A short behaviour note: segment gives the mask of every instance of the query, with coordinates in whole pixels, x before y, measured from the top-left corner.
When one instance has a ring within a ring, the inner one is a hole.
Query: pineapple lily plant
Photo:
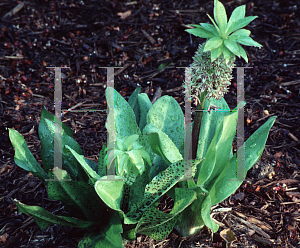
[[[109,149],[105,143],[100,151],[98,163],[85,158],[80,147],[74,139],[70,128],[62,123],[62,168],[53,168],[55,123],[54,118],[44,107],[39,126],[39,133],[42,148],[41,153],[43,169],[37,162],[29,150],[23,137],[15,130],[9,129],[10,139],[15,149],[15,161],[17,165],[39,177],[47,186],[48,198],[62,201],[70,215],[55,215],[38,206],[28,206],[15,199],[19,211],[33,216],[39,227],[43,229],[54,223],[67,226],[72,226],[86,229],[86,234],[77,247],[123,247],[124,240],[134,240],[137,234],[143,234],[157,240],[163,240],[175,227],[183,237],[192,235],[206,226],[214,232],[218,231],[218,226],[210,217],[211,206],[221,202],[235,192],[243,181],[229,180],[236,178],[236,159],[242,152],[241,148],[233,155],[232,142],[236,132],[237,112],[231,112],[223,96],[232,77],[232,68],[234,56],[242,56],[247,62],[247,56],[239,44],[248,45],[259,45],[249,37],[250,32],[241,28],[248,24],[254,17],[245,17],[245,5],[235,9],[228,23],[225,10],[222,4],[216,0],[214,6],[215,26],[204,23],[186,31],[209,40],[204,45],[200,45],[192,65],[192,89],[198,102],[197,109],[208,109],[211,104],[228,111],[198,112],[192,125],[192,147],[197,147],[193,151],[192,159],[184,160],[185,129],[183,112],[175,99],[169,96],[162,96],[153,105],[145,93],[140,93],[141,88],[137,87],[127,102],[117,91],[110,87],[106,88],[106,96],[109,107],[115,114],[109,113],[108,119],[113,117],[113,128],[115,135],[114,160],[117,174],[113,177],[106,175],[107,168],[111,166],[107,160]],[[272,117],[245,141],[245,168],[246,172],[257,162],[263,151],[270,129],[274,123],[276,117]],[[170,213],[165,213],[158,210],[159,200],[165,193],[174,200],[174,207]],[[64,180],[57,180],[59,173]],[[106,124],[107,131],[112,129]],[[190,180],[183,180],[187,175]]]

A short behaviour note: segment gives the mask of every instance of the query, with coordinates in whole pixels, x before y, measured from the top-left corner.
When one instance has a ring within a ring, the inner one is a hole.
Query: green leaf
[[[215,0],[214,3],[214,17],[222,33],[225,33],[225,31],[227,24],[227,17],[225,9],[222,3],[217,0]]]
[[[127,153],[124,153],[119,156],[118,157],[118,172],[120,175],[124,175],[122,174],[127,171],[127,172],[131,170],[126,166],[128,166],[128,162],[129,156]]]
[[[233,38],[235,39],[239,37],[240,36],[248,36],[252,33],[248,30],[244,29],[240,29],[236,31],[229,36],[230,39],[230,36],[233,40]]]
[[[218,36],[218,31],[212,24],[204,23],[200,23],[203,28],[209,32],[215,34],[213,35]]]
[[[204,200],[201,207],[201,215],[204,222],[207,227],[210,228],[215,234],[218,230],[219,226],[211,219],[210,215],[211,207],[214,204],[211,204],[211,198],[209,194]]]
[[[211,52],[211,61],[214,61],[216,59],[222,54],[223,48],[224,45],[222,43],[222,45],[215,49],[212,49]]]
[[[241,5],[243,6],[240,6],[234,9],[234,11],[233,11],[231,16],[228,22],[227,27],[225,31],[226,34],[228,34],[228,31],[231,27],[233,23],[239,20],[244,18],[245,17],[245,13],[246,5]]]
[[[73,155],[85,171],[87,175],[88,175],[90,179],[93,183],[94,186],[94,184],[100,177],[96,172],[96,171],[91,168],[87,162],[83,155],[79,155],[77,152],[67,145],[66,144],[66,148],[70,150]],[[89,161],[92,162],[94,161]]]
[[[123,145],[124,150],[128,151],[132,149],[133,144],[137,139],[138,141],[139,135],[135,134],[133,135],[129,136],[124,140]]]
[[[106,127],[110,135],[113,128],[115,131],[115,135],[124,137],[129,136],[135,134],[141,135],[141,131],[137,125],[135,117],[133,110],[126,100],[112,87],[107,87],[106,92],[106,97],[109,108],[111,110],[107,118]]]
[[[137,150],[140,154],[143,159],[145,159],[149,165],[152,165],[151,159],[149,155],[144,148],[142,149]]]
[[[196,200],[197,197],[195,192],[193,190],[181,188],[175,188],[174,206],[171,212],[168,214],[158,210],[155,206],[151,205],[144,213],[136,228],[137,232],[148,236],[156,240],[162,240],[172,231],[175,224],[180,214],[191,205],[192,202]],[[152,217],[155,216],[155,218]]]
[[[50,199],[62,201],[71,215],[77,218],[98,222],[103,222],[103,223],[107,220],[108,216],[103,216],[103,212],[106,212],[106,206],[97,195],[94,189],[94,187],[85,182],[81,181],[73,182],[75,181],[70,180],[70,177],[65,170],[62,170],[56,167],[51,171],[49,172],[50,178],[55,180],[48,181],[47,189],[48,193],[48,198]]]
[[[235,41],[243,45],[250,46],[262,47],[262,45],[253,40],[251,37],[245,36],[240,36],[240,38]]]
[[[205,190],[204,190],[199,187],[197,187],[195,191],[197,194],[197,199],[194,201],[192,203],[189,207],[185,209],[179,217],[177,221],[176,226],[174,227],[183,237],[187,237],[193,235],[201,230],[204,226],[204,222],[202,216],[201,210],[203,201],[208,194],[209,193]],[[210,207],[209,210],[211,209]]]
[[[61,138],[62,146],[62,168],[65,169],[74,181],[88,181],[88,177],[83,169],[76,160],[72,154],[68,149],[66,149],[65,145],[68,145],[79,154],[83,155],[82,149],[81,149],[79,145],[73,138],[69,136],[62,130]],[[49,153],[46,157],[46,162],[49,158],[49,160],[54,159],[54,142],[55,132],[56,130],[54,121],[48,120],[50,119],[45,119],[45,122],[52,136],[52,145],[53,149],[48,148],[45,152]]]
[[[248,59],[247,55],[245,51],[242,47],[242,45],[241,47],[238,43],[237,45],[238,45],[241,57],[247,62],[245,63],[248,63]]]
[[[215,180],[229,161],[229,154],[232,148],[232,144],[233,138],[234,138],[236,133],[237,117],[237,112],[231,113],[229,111],[228,115],[224,116],[223,120],[221,124],[216,132],[214,137],[211,143],[216,142],[216,157],[215,166],[212,173],[210,175],[209,179],[205,182],[205,186],[204,186],[208,191],[210,188],[210,186]],[[206,154],[205,157],[207,156]]]
[[[239,49],[236,43],[233,41],[229,39],[225,40],[224,41],[224,45],[233,53],[239,57],[240,57],[240,54]]]
[[[133,110],[135,115],[136,123],[139,123],[140,119],[139,121],[140,115],[139,108],[137,98],[138,94],[141,92],[141,88],[139,85],[131,95],[128,100],[128,103]]]
[[[243,150],[243,146],[245,146],[245,174],[259,159],[264,149],[265,144],[267,140],[269,131],[274,123],[277,116],[273,116],[249,137],[245,143],[231,159],[223,169],[211,186],[208,190],[211,197],[211,205],[214,205],[222,201],[228,197],[235,192],[242,183],[242,181],[236,181],[237,163],[237,154],[242,157]]]
[[[123,232],[122,225],[120,217],[118,213],[114,213],[105,227],[100,230],[102,231],[94,232],[89,232],[85,234],[83,239],[82,239],[78,245],[78,248],[119,248],[123,247],[121,233]]]
[[[219,37],[215,37],[210,39],[206,42],[203,52],[206,52],[210,50],[215,49],[222,45],[223,41],[223,39]]]
[[[143,213],[155,202],[160,198],[160,196],[164,194],[172,188],[179,180],[184,179],[185,176],[189,176],[194,175],[196,171],[196,166],[204,159],[194,159],[196,160],[187,161],[181,160],[177,162],[172,164],[165,170],[161,172],[156,176],[152,180],[146,187],[142,202],[134,203],[130,210],[126,215],[127,218],[123,220],[125,224],[133,224],[137,223],[140,219]]]
[[[147,124],[147,115],[149,111],[152,106],[152,104],[147,94],[143,93],[138,95],[138,103],[140,110],[140,116],[139,127],[141,131],[142,131]]]
[[[56,224],[65,226],[82,228],[86,228],[94,224],[95,223],[91,221],[81,220],[66,216],[55,215],[47,211],[43,208],[38,206],[29,206],[22,203],[15,199],[14,200],[18,208],[18,211],[25,214],[28,214],[32,215],[35,221],[40,228],[42,230],[53,224]]]
[[[54,161],[54,137],[55,129],[54,127],[54,132],[51,133],[47,124],[45,120],[47,119],[54,123],[55,123],[55,116],[48,112],[45,107],[43,107],[39,125],[38,129],[39,137],[41,141],[41,155],[43,167],[47,173],[50,169],[53,169]],[[63,123],[61,121],[61,124],[62,130],[65,136],[69,136],[73,138],[72,130],[67,126]],[[82,152],[81,150],[81,154],[83,154]],[[80,146],[79,149],[81,149]]]
[[[159,98],[153,105],[149,111],[147,117],[147,124],[152,123],[155,127],[159,129],[167,135],[172,141],[178,149],[179,149],[184,141],[183,137],[185,132],[184,121],[184,116],[181,108],[177,101],[173,97],[165,95]],[[177,138],[181,136],[183,138]]]
[[[220,36],[221,34],[220,29],[219,28],[215,22],[210,16],[208,13],[207,15],[210,19],[215,27],[219,34]]]
[[[14,159],[15,163],[20,167],[36,176],[45,183],[48,183],[44,180],[49,178],[47,174],[44,170],[38,163],[28,148],[25,140],[23,136],[16,131],[16,130],[9,128],[9,137],[12,144],[15,150],[15,154]]]
[[[201,26],[200,28],[186,29],[185,31],[196,36],[203,38],[210,38],[215,37],[215,33],[214,35],[213,33],[209,32],[203,28]]]
[[[109,175],[111,176],[105,176],[99,179],[95,184],[94,188],[99,197],[101,198],[104,203],[112,209],[117,211],[121,211],[121,202],[123,195],[124,179],[123,177],[112,175],[114,176]]]
[[[231,57],[235,58],[235,56],[228,48],[224,46],[223,50],[223,54],[225,59],[226,65],[228,62],[231,58]]]
[[[107,159],[107,150],[106,143],[104,143],[102,148],[99,154],[98,165],[98,167],[97,174],[101,177],[106,175]]]
[[[247,25],[256,18],[259,16],[250,16],[248,17],[234,21],[228,29],[226,33],[226,35],[228,35],[237,30],[246,26]]]

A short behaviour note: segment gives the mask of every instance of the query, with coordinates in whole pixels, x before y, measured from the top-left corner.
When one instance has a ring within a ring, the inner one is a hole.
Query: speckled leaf
[[[62,140],[61,139],[62,145],[62,169],[65,169],[74,181],[83,181],[87,182],[88,181],[88,177],[85,172],[68,149],[66,149],[65,145],[67,145],[77,152],[79,155],[83,155],[83,154],[82,150],[77,142],[71,137],[66,134],[64,130],[62,130],[62,136],[61,134]],[[45,122],[48,127],[48,129],[52,136],[52,146],[48,147],[48,153],[46,156],[46,160],[50,158],[50,160],[54,158],[54,145],[53,140],[54,142],[55,128],[55,123],[49,119],[45,119]],[[52,165],[53,167],[54,162],[54,160]]]
[[[92,221],[99,222],[103,222],[107,219],[107,215],[105,215],[106,207],[105,205],[98,196],[94,189],[94,187],[82,181],[78,182],[68,181],[70,178],[66,171],[55,167],[49,174],[51,178],[58,179],[66,179],[64,180],[53,180],[49,181],[47,186],[48,194],[49,199],[59,200],[63,202],[69,212],[75,217]]]
[[[45,119],[48,119],[54,122],[55,122],[55,116],[48,112],[45,107],[43,107],[39,125],[38,129],[39,137],[41,141],[41,156],[43,163],[43,167],[47,173],[49,169],[53,169],[54,160],[53,156],[53,152],[54,146],[53,144],[54,136],[49,130],[48,126],[45,121]],[[65,134],[73,138],[73,134],[71,129],[63,123],[61,124],[63,130],[64,130]]]
[[[86,228],[94,224],[94,222],[90,221],[83,220],[77,219],[71,217],[55,215],[47,211],[43,208],[38,206],[29,206],[22,203],[15,199],[14,200],[18,208],[19,212],[32,215],[35,221],[40,228],[42,230],[53,224],[57,224],[65,226],[73,227]]]
[[[38,163],[28,148],[25,140],[24,137],[15,130],[9,128],[9,137],[12,144],[15,150],[15,154],[14,159],[15,163],[20,167],[36,176],[45,183],[47,183],[48,182],[44,180],[49,178],[47,174],[44,170]]]
[[[165,170],[161,172],[156,176],[152,180],[149,184],[147,184],[142,202],[137,202],[131,206],[130,212],[126,214],[127,218],[123,219],[125,224],[133,224],[137,223],[147,208],[160,198],[160,196],[164,194],[169,190],[180,180],[186,175],[188,177],[195,174],[196,170],[196,166],[204,159],[197,159],[192,161],[192,163],[187,163],[183,160],[177,162],[172,164]]]
[[[138,123],[139,123],[139,127],[141,131],[143,130],[147,123],[147,115],[149,111],[152,106],[152,104],[147,94],[143,93],[138,95],[138,103],[140,110],[140,119]]]
[[[169,96],[163,96],[156,101],[151,108],[148,113],[147,120],[147,124],[151,123],[157,128],[164,132],[170,138],[177,148],[180,148],[184,140],[184,116],[182,111],[179,105],[175,99]]]
[[[114,129],[116,133],[116,136],[123,136],[121,137],[129,136],[135,134],[141,135],[141,131],[137,125],[135,117],[133,110],[126,100],[113,88],[109,86],[106,90],[106,97],[109,108],[111,110],[107,118],[109,119],[112,114],[114,118],[112,123],[114,123],[114,127],[108,127],[106,121],[106,127],[109,133],[110,133],[111,128],[115,128]]]
[[[92,163],[93,161],[89,160],[91,161],[87,162],[87,160],[83,155],[79,155],[77,152],[67,145],[65,147],[71,151],[71,152],[78,162],[82,167],[85,171],[86,173],[89,177],[91,181],[92,185],[94,185],[94,184],[100,177],[96,172],[96,171],[92,169],[88,163],[93,164]],[[96,166],[98,165],[94,162],[96,165]]]
[[[198,232],[204,227],[204,223],[203,219],[201,215],[201,210],[203,201],[208,194],[208,193],[205,189],[200,186],[195,189],[195,191],[197,196],[196,200],[192,202],[192,204],[181,213],[174,228],[184,237],[190,236]]]
[[[98,165],[98,169],[97,174],[101,177],[106,175],[107,159],[107,148],[106,143],[104,143],[101,150],[99,154]]]
[[[189,189],[175,188],[175,197],[174,206],[172,210],[169,214],[164,213],[156,208],[157,207],[150,206],[147,210],[143,215],[137,226],[137,233],[143,234],[148,236],[156,240],[161,240],[165,238],[173,229],[173,228],[176,223],[178,215],[192,203],[196,198],[196,193],[192,190]]]
[[[140,93],[141,89],[141,88],[139,85],[131,95],[128,100],[128,103],[133,110],[134,114],[135,114],[136,122],[136,123],[140,123],[140,110],[138,102],[138,94]]]

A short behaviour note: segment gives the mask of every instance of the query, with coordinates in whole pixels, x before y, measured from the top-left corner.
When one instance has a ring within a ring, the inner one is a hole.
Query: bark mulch
[[[165,95],[173,96],[183,109],[184,105],[183,83],[184,79],[184,69],[175,68],[189,66],[199,43],[205,41],[185,33],[188,24],[210,22],[206,12],[213,16],[213,1],[140,0],[72,1],[28,1],[2,0],[0,6],[0,122],[0,247],[76,247],[84,233],[81,229],[53,225],[41,231],[31,216],[18,213],[13,199],[17,199],[26,204],[40,206],[57,215],[64,211],[62,203],[47,198],[46,188],[36,177],[14,164],[14,151],[8,136],[8,128],[13,128],[22,134],[35,158],[41,164],[38,124],[43,105],[54,115],[54,70],[46,67],[63,66],[70,68],[62,70],[62,88],[63,96],[62,109],[95,109],[104,111],[90,112],[65,112],[61,120],[74,131],[75,140],[82,146],[85,157],[97,161],[99,152],[107,137],[105,126],[107,105],[105,101],[106,69],[101,67],[120,67],[115,70],[115,88],[127,99],[139,84],[142,88],[142,92],[147,93],[150,99]],[[300,175],[300,129],[299,125],[300,107],[300,36],[299,23],[300,3],[295,0],[277,1],[243,0],[221,1],[229,14],[235,7],[246,3],[246,14],[259,16],[246,27],[256,41],[263,45],[261,49],[245,47],[249,58],[248,64],[238,58],[236,65],[250,68],[245,70],[245,140],[271,116],[278,116],[270,132],[262,157],[249,173],[240,188],[230,197],[212,208],[212,216],[220,226],[219,231],[213,235],[206,229],[189,239],[183,239],[175,230],[162,241],[155,241],[139,234],[135,242],[128,242],[127,247],[226,247],[226,243],[221,237],[223,231],[230,228],[238,239],[230,247],[300,247]],[[236,80],[232,80],[229,92],[225,97],[231,108],[236,107]],[[160,210],[170,210],[172,203],[167,197],[161,199]]]

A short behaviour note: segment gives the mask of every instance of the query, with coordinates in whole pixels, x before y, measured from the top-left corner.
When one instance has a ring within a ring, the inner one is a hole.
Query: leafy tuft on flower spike
[[[251,31],[242,28],[249,24],[253,20],[258,16],[251,16],[245,17],[245,13],[246,5],[238,7],[233,11],[231,17],[227,23],[227,17],[225,9],[222,3],[218,0],[214,0],[214,15],[215,21],[207,14],[211,21],[212,21],[213,25],[206,23],[200,23],[200,25],[190,24],[196,28],[184,30],[196,36],[208,39],[203,50],[204,52],[211,51],[211,61],[216,60],[222,53],[226,63],[228,63],[231,59],[232,56],[235,61],[235,56],[242,57],[248,64],[248,59],[245,51],[241,45],[250,46],[255,46],[261,48],[262,45],[253,40],[250,36]]]

